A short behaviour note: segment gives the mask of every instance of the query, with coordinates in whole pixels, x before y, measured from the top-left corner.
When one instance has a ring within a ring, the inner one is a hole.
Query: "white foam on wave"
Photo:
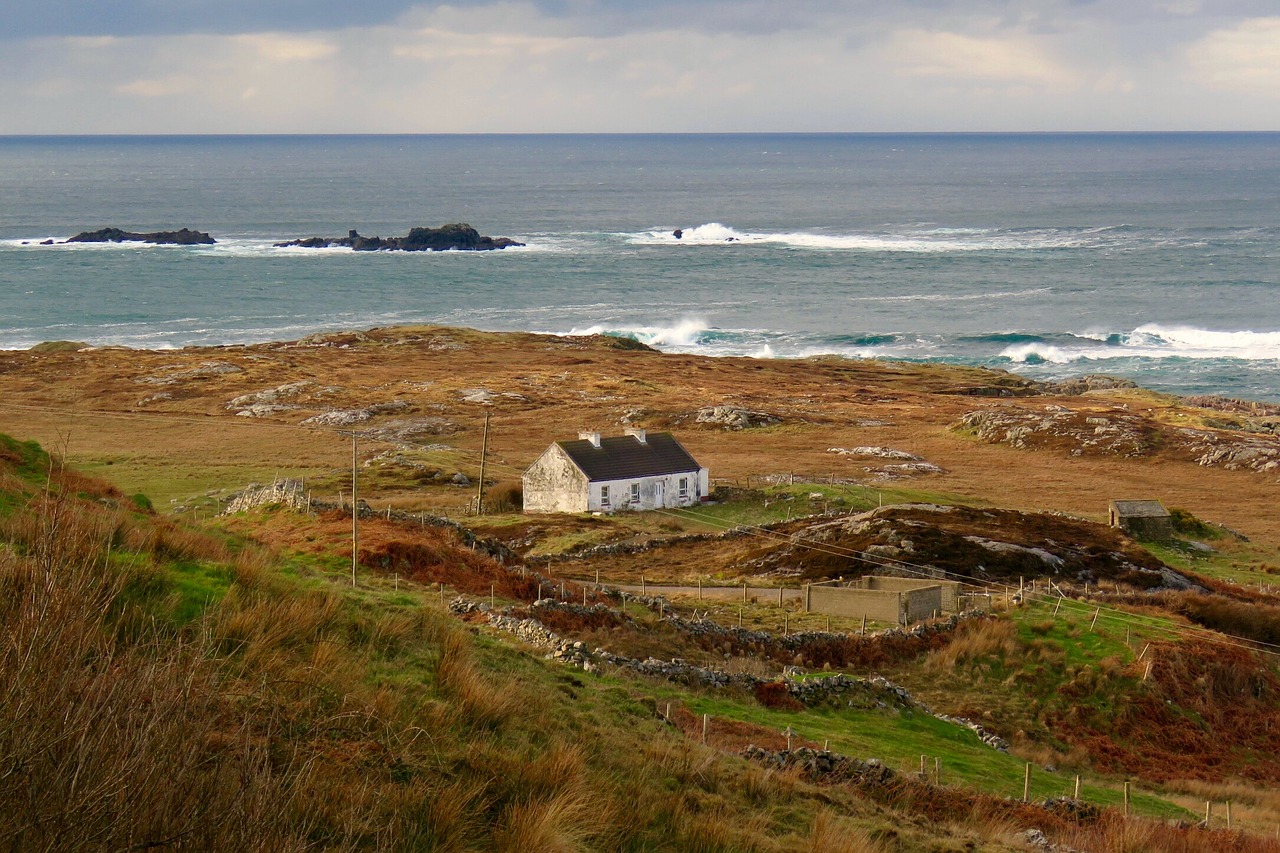
[[[1051,292],[1051,288],[1041,287],[1016,290],[961,294],[953,293],[932,293],[889,295],[871,295],[847,297],[847,301],[856,302],[883,302],[887,303],[904,302],[955,302],[986,301],[1000,299],[1020,298],[1039,295]]]
[[[1280,361],[1280,331],[1222,331],[1154,324],[1145,324],[1126,333],[1087,332],[1072,336],[1082,343],[1078,346],[1063,346],[1042,342],[1017,343],[1004,348],[999,355],[1017,363],[1045,363],[1064,364],[1082,360],[1101,360],[1136,358],[1157,360],[1170,359],[1229,359],[1249,361]]]
[[[1092,357],[1085,352],[1074,352],[1056,346],[1038,342],[1015,344],[1007,347],[1001,351],[999,355],[1017,363],[1042,363],[1067,364],[1082,358]]]
[[[584,328],[575,328],[566,333],[567,336],[609,335],[630,337],[642,343],[656,347],[675,347],[685,349],[698,347],[700,335],[710,330],[707,323],[700,319],[683,319],[671,326],[635,326],[611,327],[599,324]]]
[[[1029,229],[1013,231],[997,229],[960,228],[928,228],[908,227],[895,232],[839,234],[803,231],[765,232],[742,231],[718,222],[711,222],[681,230],[680,238],[675,236],[675,229],[655,229],[622,236],[632,245],[692,245],[696,246],[773,245],[799,249],[877,252],[938,253],[1079,248],[1109,244],[1115,240],[1109,229]]]
[[[1145,337],[1149,344],[1166,346],[1178,350],[1180,354],[1195,353],[1195,357],[1205,358],[1210,357],[1239,358],[1253,360],[1280,359],[1280,331],[1263,332],[1257,331],[1223,331],[1207,330],[1189,327],[1168,327],[1155,324],[1147,324],[1134,330],[1132,335]]]

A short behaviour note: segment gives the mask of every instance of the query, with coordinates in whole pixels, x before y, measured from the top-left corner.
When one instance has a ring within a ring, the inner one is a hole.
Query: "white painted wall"
[[[552,444],[522,475],[523,502],[524,512],[543,513],[565,512],[572,513],[588,511],[588,493],[586,477],[558,445]]]
[[[589,485],[588,510],[611,512],[626,510],[648,510],[695,505],[700,503],[702,497],[708,494],[709,476],[707,469],[698,471],[644,478],[603,482],[594,482]],[[603,502],[602,491],[606,486],[608,490],[608,503]],[[680,480],[686,481],[686,492],[682,495],[680,489]],[[638,501],[632,498],[638,491]],[[633,493],[633,486],[637,487]]]

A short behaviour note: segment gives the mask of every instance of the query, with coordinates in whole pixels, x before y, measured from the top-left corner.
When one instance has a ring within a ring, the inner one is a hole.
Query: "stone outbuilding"
[[[602,438],[599,432],[580,433],[578,440],[556,441],[525,471],[522,478],[524,511],[538,513],[569,512],[610,512],[622,510],[646,510],[693,505],[709,499],[709,474],[670,433],[647,434],[644,429],[627,429],[622,436]]]
[[[1174,531],[1172,517],[1169,511],[1158,500],[1116,500],[1109,503],[1109,522],[1110,526],[1122,529],[1134,538],[1155,541],[1167,541],[1172,539]]]

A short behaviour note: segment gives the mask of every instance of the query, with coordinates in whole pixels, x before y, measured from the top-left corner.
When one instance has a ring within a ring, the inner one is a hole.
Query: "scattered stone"
[[[945,473],[944,469],[937,465],[929,462],[920,461],[882,466],[877,469],[868,468],[866,470],[874,474],[877,479],[889,480],[906,478],[923,475]]]
[[[329,426],[348,426],[367,421],[378,415],[405,411],[411,408],[411,404],[405,401],[391,401],[391,402],[376,404],[362,409],[340,410],[330,410],[302,421],[302,425]]]
[[[285,412],[296,410],[297,406],[265,403],[255,403],[246,406],[235,413],[238,417],[260,418],[268,417]]]
[[[853,456],[867,458],[876,458],[914,462],[923,460],[921,456],[904,451],[885,447],[869,446],[860,446],[846,449],[837,447],[828,448],[828,452],[846,456]]]

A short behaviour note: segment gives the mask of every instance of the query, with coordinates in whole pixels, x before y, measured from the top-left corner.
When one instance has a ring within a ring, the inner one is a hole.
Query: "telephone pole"
[[[352,438],[352,555],[351,578],[353,589],[357,584],[358,546],[358,500],[357,433],[353,430],[351,434]]]
[[[483,496],[487,449],[491,410],[486,410],[482,446],[480,465],[479,479],[477,487],[477,500],[476,515],[483,515]]]

